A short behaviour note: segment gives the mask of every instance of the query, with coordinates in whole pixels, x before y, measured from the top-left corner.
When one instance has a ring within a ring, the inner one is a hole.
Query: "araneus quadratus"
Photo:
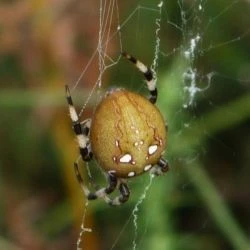
[[[166,128],[164,120],[158,108],[154,105],[157,99],[157,93],[156,82],[152,70],[134,57],[124,52],[121,54],[134,64],[144,75],[150,95],[149,99],[135,93],[119,88],[113,89],[107,93],[95,109],[92,119],[87,119],[81,123],[75,109],[68,86],[66,86],[66,94],[70,115],[73,125],[73,129],[76,134],[82,160],[88,162],[94,157],[103,171],[107,174],[108,182],[108,186],[92,192],[85,184],[79,171],[77,160],[74,165],[76,176],[88,200],[100,198],[104,199],[109,205],[120,205],[128,200],[130,193],[127,184],[128,179],[139,175],[150,170],[151,174],[160,175],[169,169],[167,161],[162,157],[166,144]],[[120,195],[114,198],[110,198],[109,194],[113,192],[118,185]]]

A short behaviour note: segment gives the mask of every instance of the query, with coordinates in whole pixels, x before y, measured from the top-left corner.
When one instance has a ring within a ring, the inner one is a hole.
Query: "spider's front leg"
[[[74,166],[75,172],[77,179],[81,186],[84,193],[88,200],[93,200],[99,198],[104,199],[108,204],[113,205],[119,205],[127,201],[129,197],[129,190],[126,183],[120,181],[119,186],[120,196],[112,199],[107,196],[114,191],[116,187],[118,182],[117,178],[113,172],[108,172],[108,185],[106,188],[102,188],[94,192],[90,191],[87,186],[85,186],[78,167],[78,163],[75,161]],[[66,92],[66,96],[69,108],[70,117],[73,125],[73,129],[76,134],[82,160],[86,162],[91,160],[93,157],[93,155],[89,141],[89,135],[91,123],[91,119],[88,119],[82,122],[79,121],[79,118],[74,106],[73,101],[68,87],[66,84],[65,88]]]
[[[129,191],[127,184],[123,182],[120,182],[119,185],[120,196],[118,196],[113,199],[108,196],[108,195],[114,191],[117,185],[118,181],[117,177],[115,175],[112,171],[108,172],[108,186],[104,188],[102,188],[94,192],[91,192],[88,188],[88,187],[84,185],[84,182],[80,173],[77,163],[74,163],[75,172],[78,180],[84,193],[88,200],[94,200],[98,198],[102,198],[105,202],[109,204],[109,205],[116,206],[120,205],[128,200],[130,192]]]
[[[140,72],[142,72],[146,80],[147,86],[150,93],[149,101],[154,104],[156,103],[158,94],[156,86],[156,80],[154,76],[153,72],[150,67],[147,66],[137,59],[129,54],[125,52],[122,52],[122,56],[123,56],[133,63]]]
[[[81,156],[84,162],[85,161],[89,161],[91,160],[93,155],[91,151],[89,140],[89,132],[91,121],[90,119],[85,120],[83,123],[80,123],[79,118],[74,106],[73,101],[68,87],[66,84],[65,88],[66,92],[66,96],[69,108],[69,112],[72,123],[73,129],[77,137],[77,139]]]

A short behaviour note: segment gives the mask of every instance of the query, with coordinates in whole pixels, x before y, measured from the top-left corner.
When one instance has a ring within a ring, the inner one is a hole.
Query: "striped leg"
[[[68,86],[66,84],[65,88],[66,92],[66,96],[69,107],[69,111],[70,117],[72,121],[73,127],[73,129],[77,137],[77,139],[81,156],[83,160],[84,161],[88,161],[92,159],[92,154],[89,141],[89,137],[88,137],[91,120],[89,119],[86,120],[82,123],[80,123],[78,115],[73,104],[73,103]]]
[[[90,128],[91,124],[91,119],[89,119],[91,118],[87,119],[80,123],[82,128],[82,131],[85,136],[89,137]]]
[[[75,161],[74,166],[75,172],[77,179],[81,186],[84,193],[88,200],[92,200],[100,198],[104,199],[108,204],[116,206],[120,205],[128,200],[129,196],[129,190],[125,182],[120,182],[119,185],[120,196],[112,199],[107,196],[114,191],[117,185],[118,181],[117,177],[112,172],[108,172],[108,181],[109,185],[105,188],[102,188],[94,192],[90,191],[86,185],[85,187],[82,177],[78,168],[78,163]],[[87,119],[80,123],[79,118],[74,106],[73,103],[68,86],[65,86],[67,100],[69,107],[69,111],[73,126],[73,129],[76,135],[79,146],[81,156],[83,161],[90,161],[93,156],[90,145],[89,140],[89,134],[91,123],[91,119]]]
[[[109,205],[116,206],[120,205],[128,200],[129,196],[129,190],[126,183],[121,182],[119,185],[120,196],[116,197],[112,199],[107,195],[111,193],[115,190],[118,181],[116,176],[111,172],[108,172],[108,186],[104,188],[102,188],[94,192],[91,192],[88,188],[88,187],[84,185],[84,182],[80,173],[77,163],[74,163],[75,172],[78,180],[84,193],[88,200],[94,200],[98,198],[102,198],[105,202],[109,204]]]
[[[169,171],[169,167],[168,163],[165,159],[161,158],[160,158],[156,166],[155,166],[151,169],[151,173],[157,176],[161,175],[166,172]]]
[[[151,97],[150,95],[149,101],[154,104],[155,103],[157,99],[157,95],[156,80],[154,77],[152,70],[134,57],[130,55],[125,52],[122,52],[122,56],[123,56],[133,63],[137,68],[140,72],[142,72],[146,80],[147,86],[150,92]]]

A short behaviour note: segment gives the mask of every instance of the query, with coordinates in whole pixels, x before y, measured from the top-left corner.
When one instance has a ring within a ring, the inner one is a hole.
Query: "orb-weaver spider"
[[[148,171],[156,175],[160,175],[169,169],[168,162],[162,157],[166,144],[166,127],[163,117],[158,108],[154,105],[157,99],[157,93],[156,82],[152,70],[134,57],[124,52],[121,54],[134,64],[140,72],[144,75],[150,95],[149,99],[135,93],[119,88],[109,90],[95,109],[92,119],[87,119],[81,122],[75,109],[68,86],[66,86],[66,94],[70,115],[73,125],[73,129],[76,134],[82,160],[86,162],[90,161],[94,157],[102,169],[107,174],[108,186],[92,192],[85,185],[79,170],[77,160],[74,165],[76,176],[88,200],[93,200],[99,198],[103,198],[109,205],[120,205],[128,200],[130,193],[127,184],[127,180]],[[120,195],[114,198],[110,198],[109,194],[113,192],[118,185]]]

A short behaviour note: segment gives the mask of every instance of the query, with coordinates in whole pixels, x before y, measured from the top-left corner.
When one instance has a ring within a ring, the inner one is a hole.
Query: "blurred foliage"
[[[129,184],[131,188],[131,200],[119,208],[110,208],[102,201],[91,202],[87,210],[85,226],[92,228],[93,233],[85,233],[83,239],[85,249],[133,249],[132,242],[136,239],[137,249],[205,250],[250,249],[249,235],[250,227],[249,179],[250,173],[250,95],[249,90],[250,76],[249,72],[250,36],[250,1],[213,1],[163,1],[160,36],[161,42],[158,72],[159,99],[157,103],[168,123],[169,135],[166,155],[171,165],[171,171],[164,176],[154,179],[145,199],[139,207],[137,229],[133,224],[132,210],[144,191],[149,179],[147,175],[133,179]],[[0,193],[2,198],[0,204],[0,249],[33,249],[75,249],[83,213],[85,200],[75,178],[72,165],[77,156],[78,150],[71,127],[64,95],[64,84],[74,84],[89,61],[98,42],[99,22],[99,1],[51,0],[32,1],[14,0],[0,2],[0,111],[1,115],[0,122]],[[125,20],[139,5],[149,7],[140,9],[122,28],[122,47],[149,65],[154,56],[155,35],[157,12],[151,10],[157,6],[157,1],[119,1],[120,20]],[[148,94],[139,73],[124,61],[120,61],[108,70],[104,77],[103,87],[123,86],[143,94]],[[78,86],[72,94],[80,109],[88,97],[98,77],[98,62],[94,61],[93,65],[88,68]],[[183,81],[183,74],[189,66],[196,70],[196,87],[204,90],[197,92],[192,105],[185,106],[189,93],[184,89],[190,82]],[[190,61],[182,55],[191,48],[190,42],[198,34],[202,37],[194,56]],[[83,117],[90,116],[101,92],[96,89],[83,113]],[[110,54],[115,57],[120,53],[119,43],[111,41],[109,45]],[[94,170],[98,183],[105,184],[98,171]],[[199,12],[199,3],[203,7]]]

